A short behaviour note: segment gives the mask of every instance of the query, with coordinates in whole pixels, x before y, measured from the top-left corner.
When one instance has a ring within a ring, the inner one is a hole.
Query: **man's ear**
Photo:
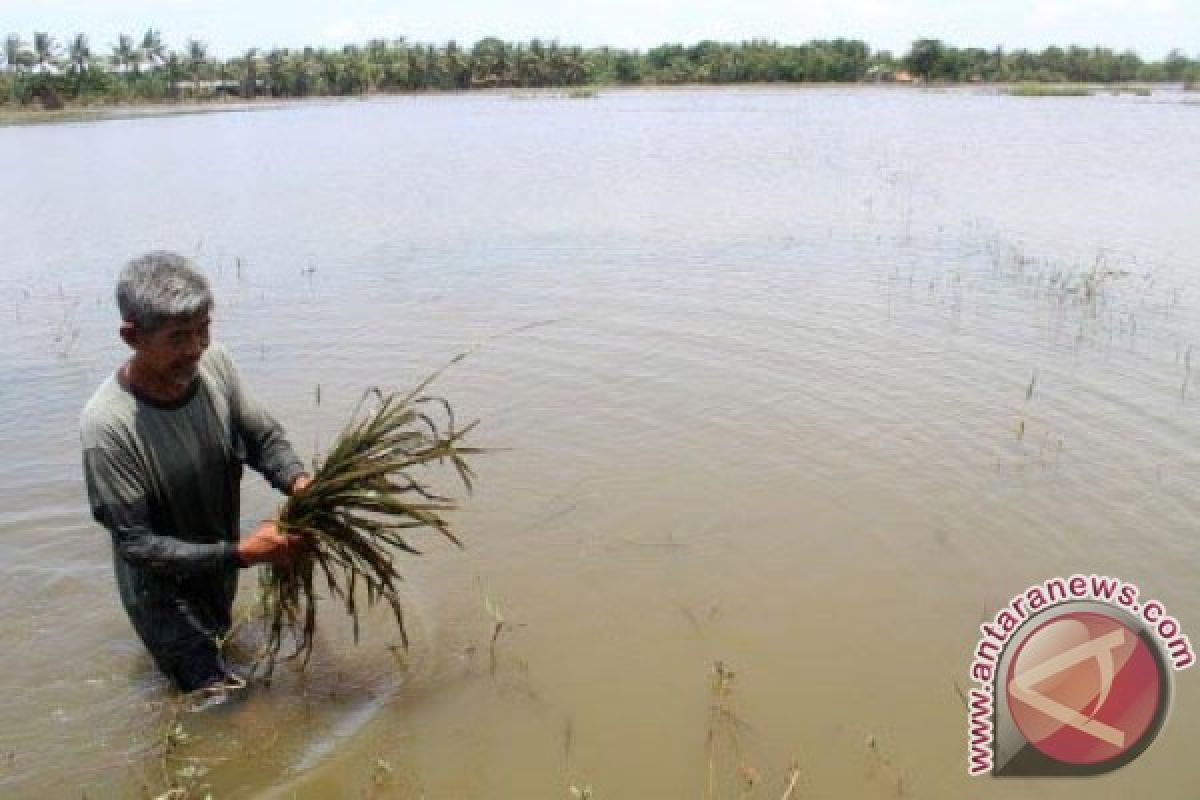
[[[136,349],[139,342],[138,332],[133,322],[123,321],[120,326],[119,333],[122,340],[132,349]]]

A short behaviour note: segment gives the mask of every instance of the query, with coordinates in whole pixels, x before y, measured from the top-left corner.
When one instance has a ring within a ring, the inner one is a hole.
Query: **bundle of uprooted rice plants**
[[[455,501],[432,490],[429,467],[452,465],[465,489],[471,491],[473,472],[464,457],[481,451],[461,443],[476,423],[457,429],[452,408],[445,400],[423,394],[437,373],[407,394],[370,390],[305,489],[289,498],[278,516],[279,531],[301,536],[305,545],[287,567],[272,567],[266,570],[262,595],[268,635],[261,658],[268,680],[287,638],[295,643],[289,658],[307,663],[314,645],[319,579],[323,578],[330,597],[340,602],[352,620],[355,642],[359,635],[361,591],[365,589],[367,608],[382,600],[392,608],[403,645],[408,644],[398,586],[402,578],[394,561],[398,551],[419,554],[406,537],[429,529],[462,546],[442,514],[458,507]]]

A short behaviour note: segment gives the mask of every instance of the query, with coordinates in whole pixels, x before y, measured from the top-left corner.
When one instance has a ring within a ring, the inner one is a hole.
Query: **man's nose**
[[[185,351],[188,357],[194,359],[198,359],[203,353],[207,345],[205,337],[199,336],[189,338]]]

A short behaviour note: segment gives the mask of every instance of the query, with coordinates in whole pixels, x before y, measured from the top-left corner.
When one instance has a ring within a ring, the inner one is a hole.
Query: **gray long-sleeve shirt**
[[[285,492],[304,469],[278,423],[247,394],[225,349],[213,344],[202,356],[193,386],[180,402],[168,408],[135,393],[114,375],[102,384],[85,407],[81,419],[84,470],[92,514],[112,535],[115,572],[122,602],[141,637],[161,665],[170,653],[199,638],[210,638],[226,628],[236,586],[240,488],[243,463],[262,473],[278,489]]]

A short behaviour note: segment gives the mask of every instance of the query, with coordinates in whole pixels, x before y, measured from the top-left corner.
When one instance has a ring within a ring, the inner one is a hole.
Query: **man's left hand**
[[[289,492],[290,495],[295,495],[305,490],[312,482],[311,476],[306,473],[300,473],[292,482]]]

